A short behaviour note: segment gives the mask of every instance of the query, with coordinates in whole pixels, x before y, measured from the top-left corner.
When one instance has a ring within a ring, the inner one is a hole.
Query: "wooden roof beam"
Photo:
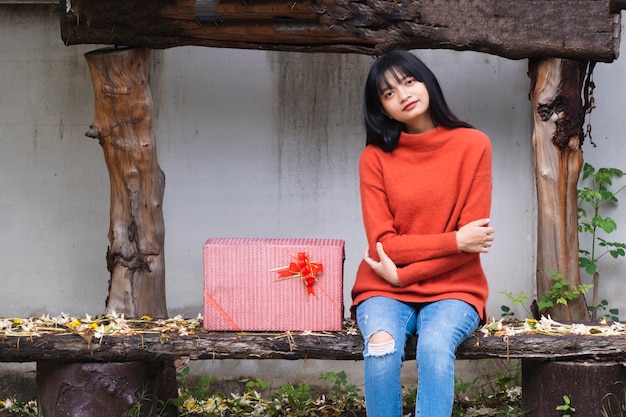
[[[111,0],[104,2],[88,0],[67,0],[60,4],[62,38],[67,45],[82,44],[111,44],[161,49],[184,45],[289,51],[359,53],[375,55],[394,48],[473,50],[513,59],[549,56],[571,59],[610,62],[618,57],[621,26],[621,10],[626,8],[626,0],[427,0],[370,0],[366,1],[344,0],[153,0],[149,2],[134,0]]]

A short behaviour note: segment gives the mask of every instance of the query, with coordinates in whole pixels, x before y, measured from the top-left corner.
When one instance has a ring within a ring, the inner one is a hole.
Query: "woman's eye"
[[[383,95],[384,98],[389,98],[393,96],[393,92],[392,90],[388,90],[384,92]]]
[[[411,78],[410,78],[406,80],[406,85],[412,85],[415,81],[415,79]]]

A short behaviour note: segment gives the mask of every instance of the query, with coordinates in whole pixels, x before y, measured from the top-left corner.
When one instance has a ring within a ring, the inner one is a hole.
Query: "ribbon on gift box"
[[[319,262],[314,262],[310,261],[308,253],[304,252],[298,252],[294,258],[290,262],[289,266],[272,269],[272,271],[277,272],[279,276],[279,279],[283,279],[297,277],[299,276],[306,288],[307,299],[311,295],[315,295],[314,285],[317,283],[317,279],[316,275],[323,272],[323,265]]]

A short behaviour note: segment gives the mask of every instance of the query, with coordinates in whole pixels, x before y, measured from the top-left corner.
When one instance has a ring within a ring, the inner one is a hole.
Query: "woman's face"
[[[434,126],[429,113],[429,96],[425,84],[418,81],[413,77],[401,74],[396,71],[390,70],[385,74],[385,80],[380,97],[380,101],[386,116],[404,124],[408,133],[420,133],[432,129]]]

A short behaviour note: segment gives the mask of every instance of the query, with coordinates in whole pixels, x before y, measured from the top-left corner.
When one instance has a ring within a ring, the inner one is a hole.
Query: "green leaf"
[[[616,230],[617,226],[616,222],[612,219],[607,217],[608,218],[601,218],[597,217],[597,224],[602,230],[608,234],[614,232],[612,231]],[[595,217],[594,220],[596,219]]]
[[[625,256],[626,254],[625,250],[621,248],[617,248],[619,249],[610,250],[609,252],[613,258],[617,258],[623,256]]]
[[[595,168],[590,164],[586,162],[585,161],[582,172],[582,176],[583,180],[585,180],[594,174],[595,170]]]
[[[545,298],[545,297],[538,301],[538,305],[539,309],[544,309],[553,308],[554,306],[553,302],[548,298]]]
[[[610,168],[611,172],[614,177],[620,177],[624,175],[626,175],[626,172],[623,171],[617,168]]]

